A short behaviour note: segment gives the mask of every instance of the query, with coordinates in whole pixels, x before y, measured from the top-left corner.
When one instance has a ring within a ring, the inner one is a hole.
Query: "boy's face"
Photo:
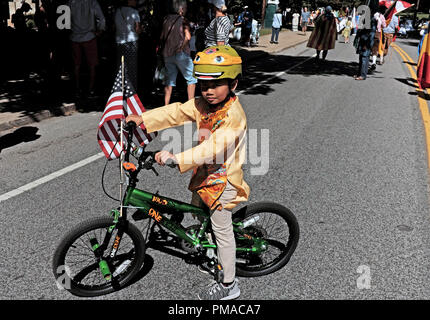
[[[222,79],[218,80],[207,80],[199,81],[202,94],[205,100],[210,104],[217,104],[223,102],[227,97],[230,93],[230,91],[234,91],[237,85],[238,80],[234,80],[231,87],[230,87],[227,79]]]

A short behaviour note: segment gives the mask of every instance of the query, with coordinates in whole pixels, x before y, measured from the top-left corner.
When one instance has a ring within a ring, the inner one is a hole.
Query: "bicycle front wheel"
[[[296,218],[292,212],[287,208],[279,204],[268,202],[258,202],[260,203],[251,204],[242,208],[233,215],[233,222],[245,225],[242,231],[235,234],[237,251],[236,258],[236,272],[238,276],[251,277],[263,276],[274,272],[285,266],[289,261],[297,246],[299,238],[299,226]],[[251,248],[255,248],[258,242],[260,250],[254,251],[250,251]]]
[[[54,254],[52,265],[58,288],[67,290],[76,296],[90,297],[104,295],[118,290],[128,283],[139,270],[143,263],[145,252],[145,242],[143,236],[137,227],[127,221],[121,225],[122,236],[119,242],[117,236],[121,229],[115,228],[109,238],[109,242],[104,251],[97,258],[95,254],[95,246],[101,245],[104,241],[109,229],[114,223],[112,217],[99,217],[82,222],[69,232],[61,241]],[[109,256],[116,240],[116,251],[113,258]],[[108,281],[105,277],[107,269],[110,274]]]

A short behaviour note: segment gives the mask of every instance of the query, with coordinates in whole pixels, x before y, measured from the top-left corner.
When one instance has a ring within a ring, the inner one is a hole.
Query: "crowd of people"
[[[188,98],[195,96],[195,80],[192,75],[192,60],[197,52],[212,45],[229,45],[233,40],[247,47],[258,43],[260,25],[249,7],[245,5],[240,11],[234,13],[226,7],[224,0],[211,0],[196,2],[192,5],[186,1],[174,1],[170,8],[163,8],[166,14],[153,14],[156,9],[145,6],[137,7],[138,0],[118,0],[111,5],[103,7],[97,0],[61,0],[57,1],[41,0],[33,16],[26,15],[31,9],[29,4],[24,2],[12,17],[13,31],[5,40],[11,43],[10,56],[20,62],[14,66],[6,65],[4,69],[12,68],[15,74],[28,74],[24,70],[34,69],[42,75],[47,85],[46,89],[56,95],[62,74],[68,72],[73,79],[75,99],[98,97],[98,93],[103,96],[109,88],[108,80],[114,77],[123,55],[129,79],[134,88],[140,92],[144,101],[158,85],[153,77],[156,72],[157,47],[164,60],[165,72],[163,83],[165,104],[169,103],[177,81],[179,72],[185,81]],[[344,42],[349,43],[351,35],[356,33],[354,40],[360,66],[356,79],[365,80],[368,72],[375,71],[377,63],[382,64],[399,26],[399,19],[395,14],[387,24],[384,17],[385,7],[380,7],[372,18],[371,29],[357,30],[358,18],[348,6],[337,11],[329,7],[310,10],[304,6],[299,14],[289,9],[283,10],[279,9],[274,12],[270,44],[278,44],[280,29],[287,26],[293,29],[300,27],[302,34],[312,30],[307,46],[316,49],[316,59],[319,64],[326,59],[329,50],[334,49],[337,38],[340,34]],[[55,9],[62,3],[69,5],[71,12],[71,30],[59,29],[57,25],[58,14]],[[29,56],[26,48],[33,48]]]
[[[137,0],[123,0],[109,1],[109,5],[97,0],[40,0],[37,4],[35,11],[30,14],[31,8],[25,1],[11,17],[13,28],[9,27],[1,30],[10,46],[7,60],[19,60],[19,66],[5,65],[3,77],[10,75],[28,77],[31,72],[40,74],[50,97],[60,93],[58,88],[62,78],[69,78],[74,87],[73,94],[75,100],[89,99],[105,96],[123,56],[130,81],[134,88],[140,92],[143,100],[150,100],[159,85],[154,79],[158,47],[163,57],[167,71],[164,83],[165,103],[169,102],[179,72],[183,75],[187,86],[188,97],[192,97],[194,93],[195,80],[190,74],[192,70],[192,60],[196,53],[213,44],[227,45],[234,40],[247,47],[256,42],[255,32],[256,26],[254,16],[249,7],[245,6],[235,14],[228,12],[224,0],[208,0],[190,3],[186,1],[174,1],[167,7],[161,3],[154,2],[156,7],[150,7],[146,4],[139,6]],[[71,29],[57,27],[57,23],[60,15],[56,10],[60,4],[69,5],[71,14]]]
[[[396,15],[392,15],[387,22],[384,16],[387,8],[384,5],[377,8],[372,8],[372,14],[370,23],[370,27],[358,28],[360,16],[356,16],[348,7],[338,11],[334,11],[330,5],[325,8],[317,10],[309,14],[307,8],[303,8],[300,17],[300,23],[303,33],[306,33],[307,25],[312,25],[313,29],[308,42],[307,46],[316,50],[316,63],[320,64],[325,61],[329,50],[334,49],[339,35],[343,35],[344,43],[349,43],[351,34],[355,33],[354,43],[353,44],[359,57],[359,64],[355,80],[365,80],[369,72],[373,72],[376,68],[377,63],[382,65],[391,45],[399,29],[399,19]]]

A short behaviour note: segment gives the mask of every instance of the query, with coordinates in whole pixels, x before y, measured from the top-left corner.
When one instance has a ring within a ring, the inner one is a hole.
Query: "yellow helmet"
[[[242,73],[242,59],[233,47],[222,45],[224,46],[212,46],[207,48],[201,52],[198,52],[193,62],[194,66],[193,76],[200,80],[230,79],[234,79]]]

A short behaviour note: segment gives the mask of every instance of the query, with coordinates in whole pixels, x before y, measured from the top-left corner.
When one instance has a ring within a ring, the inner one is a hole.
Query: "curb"
[[[76,105],[73,103],[71,104],[67,104],[55,109],[47,110],[43,110],[39,112],[35,113],[31,115],[26,115],[18,119],[2,123],[0,123],[0,132],[16,128],[36,122],[39,122],[46,119],[56,116],[67,116],[77,111]],[[261,51],[257,53],[253,54],[251,53],[247,59],[246,57],[246,62],[252,61],[263,56],[270,54],[278,53],[282,51],[296,46],[309,40],[305,39],[304,40],[288,46],[284,47],[272,52]],[[233,46],[237,50],[236,48],[238,48],[240,52],[247,49],[240,46]]]
[[[31,115],[26,115],[18,119],[2,123],[0,123],[0,131],[3,131],[23,126],[31,123],[38,122],[56,116],[67,116],[76,111],[76,107],[75,104],[67,104],[57,108],[49,110],[43,110],[39,112],[35,113]]]

